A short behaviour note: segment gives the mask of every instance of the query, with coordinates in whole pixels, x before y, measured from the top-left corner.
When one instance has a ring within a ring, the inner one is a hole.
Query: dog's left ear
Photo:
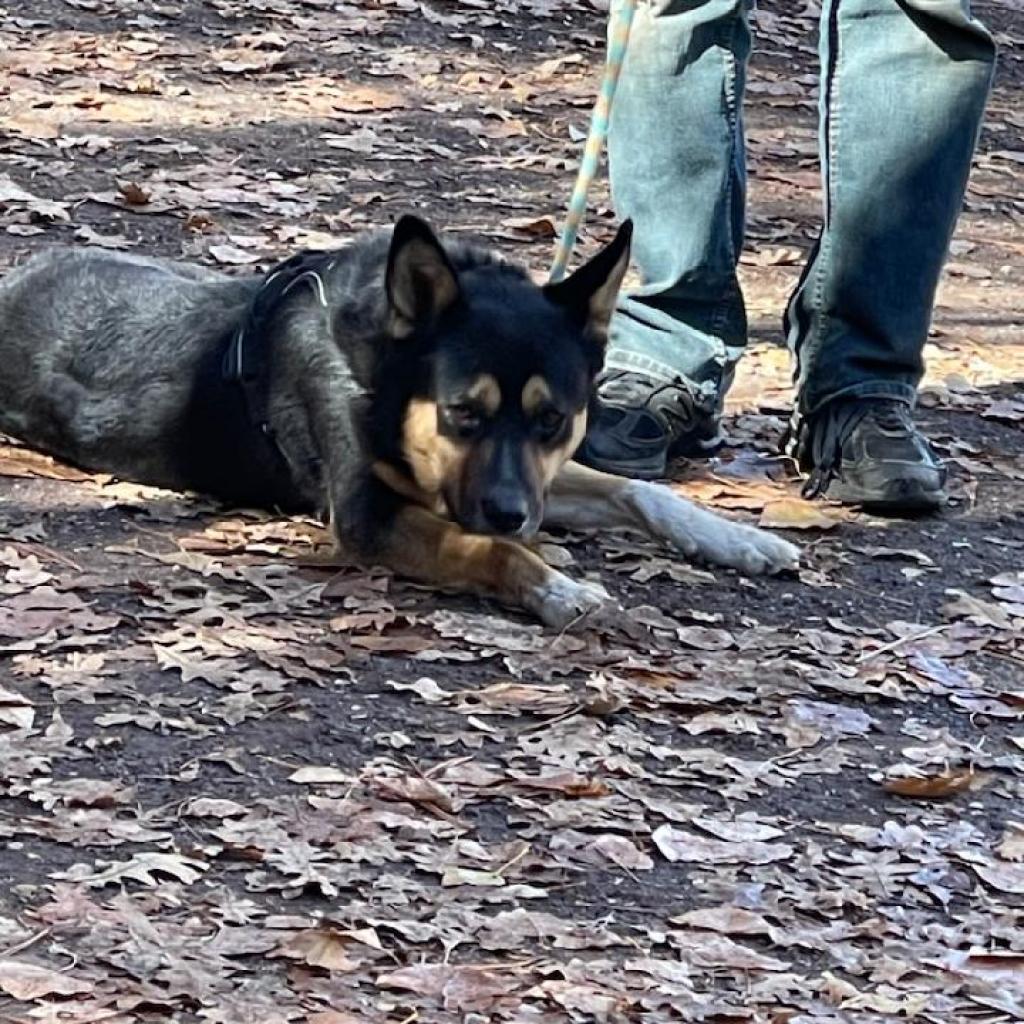
[[[429,226],[417,216],[405,215],[399,219],[394,229],[388,256],[386,276],[386,289],[389,303],[398,320],[398,326],[408,331],[418,325],[432,322],[460,298],[460,290],[456,273],[445,251]]]
[[[586,334],[603,348],[607,335],[607,330],[621,285],[629,263],[633,225],[631,220],[626,220],[621,225],[613,241],[564,281],[544,286],[544,292],[550,300],[573,311],[585,325]]]

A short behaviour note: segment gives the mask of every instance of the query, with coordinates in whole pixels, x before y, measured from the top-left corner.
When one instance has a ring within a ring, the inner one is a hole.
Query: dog
[[[800,552],[785,540],[705,511],[657,484],[605,475],[571,461],[583,437],[615,301],[629,260],[631,224],[623,224],[613,241],[562,283],[539,286],[521,268],[470,244],[444,244],[422,219],[404,215],[391,231],[364,235],[337,251],[299,253],[263,277],[238,278],[199,266],[88,249],[54,250],[38,255],[0,281],[0,432],[79,467],[165,488],[206,493],[232,504],[320,514],[329,519],[339,545],[408,577],[447,589],[475,592],[527,610],[557,629],[610,606],[609,594],[596,583],[575,580],[547,565],[526,543],[541,526],[638,530],[687,555],[756,575],[794,568]]]

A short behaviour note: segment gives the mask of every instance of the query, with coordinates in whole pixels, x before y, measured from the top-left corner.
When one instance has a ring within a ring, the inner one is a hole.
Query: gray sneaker
[[[632,371],[608,371],[600,378],[587,435],[576,455],[577,460],[596,469],[628,477],[654,479],[665,476],[669,458],[680,456],[700,457],[712,454],[723,442],[717,414],[709,413],[698,401],[691,386],[682,377],[666,382]]]
[[[873,399],[839,399],[825,406],[790,433],[787,451],[797,459],[801,469],[809,475],[803,491],[807,497],[821,496],[882,514],[913,514],[933,511],[946,504],[946,470],[913,422],[908,404],[897,400]]]

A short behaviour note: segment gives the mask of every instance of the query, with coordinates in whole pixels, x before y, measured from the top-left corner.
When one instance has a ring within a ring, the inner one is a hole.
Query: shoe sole
[[[693,458],[707,458],[714,454],[725,445],[725,435],[721,430],[717,430],[715,434],[710,437],[704,438],[690,437],[679,441],[669,447],[668,458],[686,457]]]
[[[943,490],[928,488],[916,481],[900,481],[892,486],[875,490],[845,486],[839,482],[833,483],[825,492],[824,497],[848,505],[859,506],[869,513],[886,516],[913,516],[934,513],[944,507],[949,500]]]
[[[670,447],[663,457],[655,458],[624,460],[615,460],[592,456],[583,448],[577,452],[575,459],[591,468],[616,475],[634,479],[649,480],[656,480],[666,478],[669,460],[680,457],[693,458],[709,458],[725,444],[724,434],[719,430],[713,437],[705,439],[689,438]]]
[[[575,460],[593,469],[619,476],[633,479],[648,480],[655,480],[663,478],[666,473],[667,464],[664,458],[657,461],[653,460],[636,460],[620,461],[591,457],[584,450],[580,450],[574,455]]]

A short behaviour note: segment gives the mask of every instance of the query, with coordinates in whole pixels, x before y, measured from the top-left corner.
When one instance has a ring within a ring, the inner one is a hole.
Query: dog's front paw
[[[719,533],[702,553],[708,561],[737,569],[749,575],[771,574],[798,569],[801,552],[799,548],[788,541],[757,528],[724,520],[718,520]]]
[[[635,481],[630,484],[630,492],[635,508],[653,536],[668,542],[688,556],[695,556],[714,564],[735,568],[751,576],[797,569],[801,550],[786,540],[758,528],[733,522],[693,504],[662,485]]]
[[[618,606],[602,585],[587,581],[577,581],[552,569],[543,582],[531,588],[526,597],[526,605],[549,627],[561,630],[578,623],[599,621],[618,610]]]

